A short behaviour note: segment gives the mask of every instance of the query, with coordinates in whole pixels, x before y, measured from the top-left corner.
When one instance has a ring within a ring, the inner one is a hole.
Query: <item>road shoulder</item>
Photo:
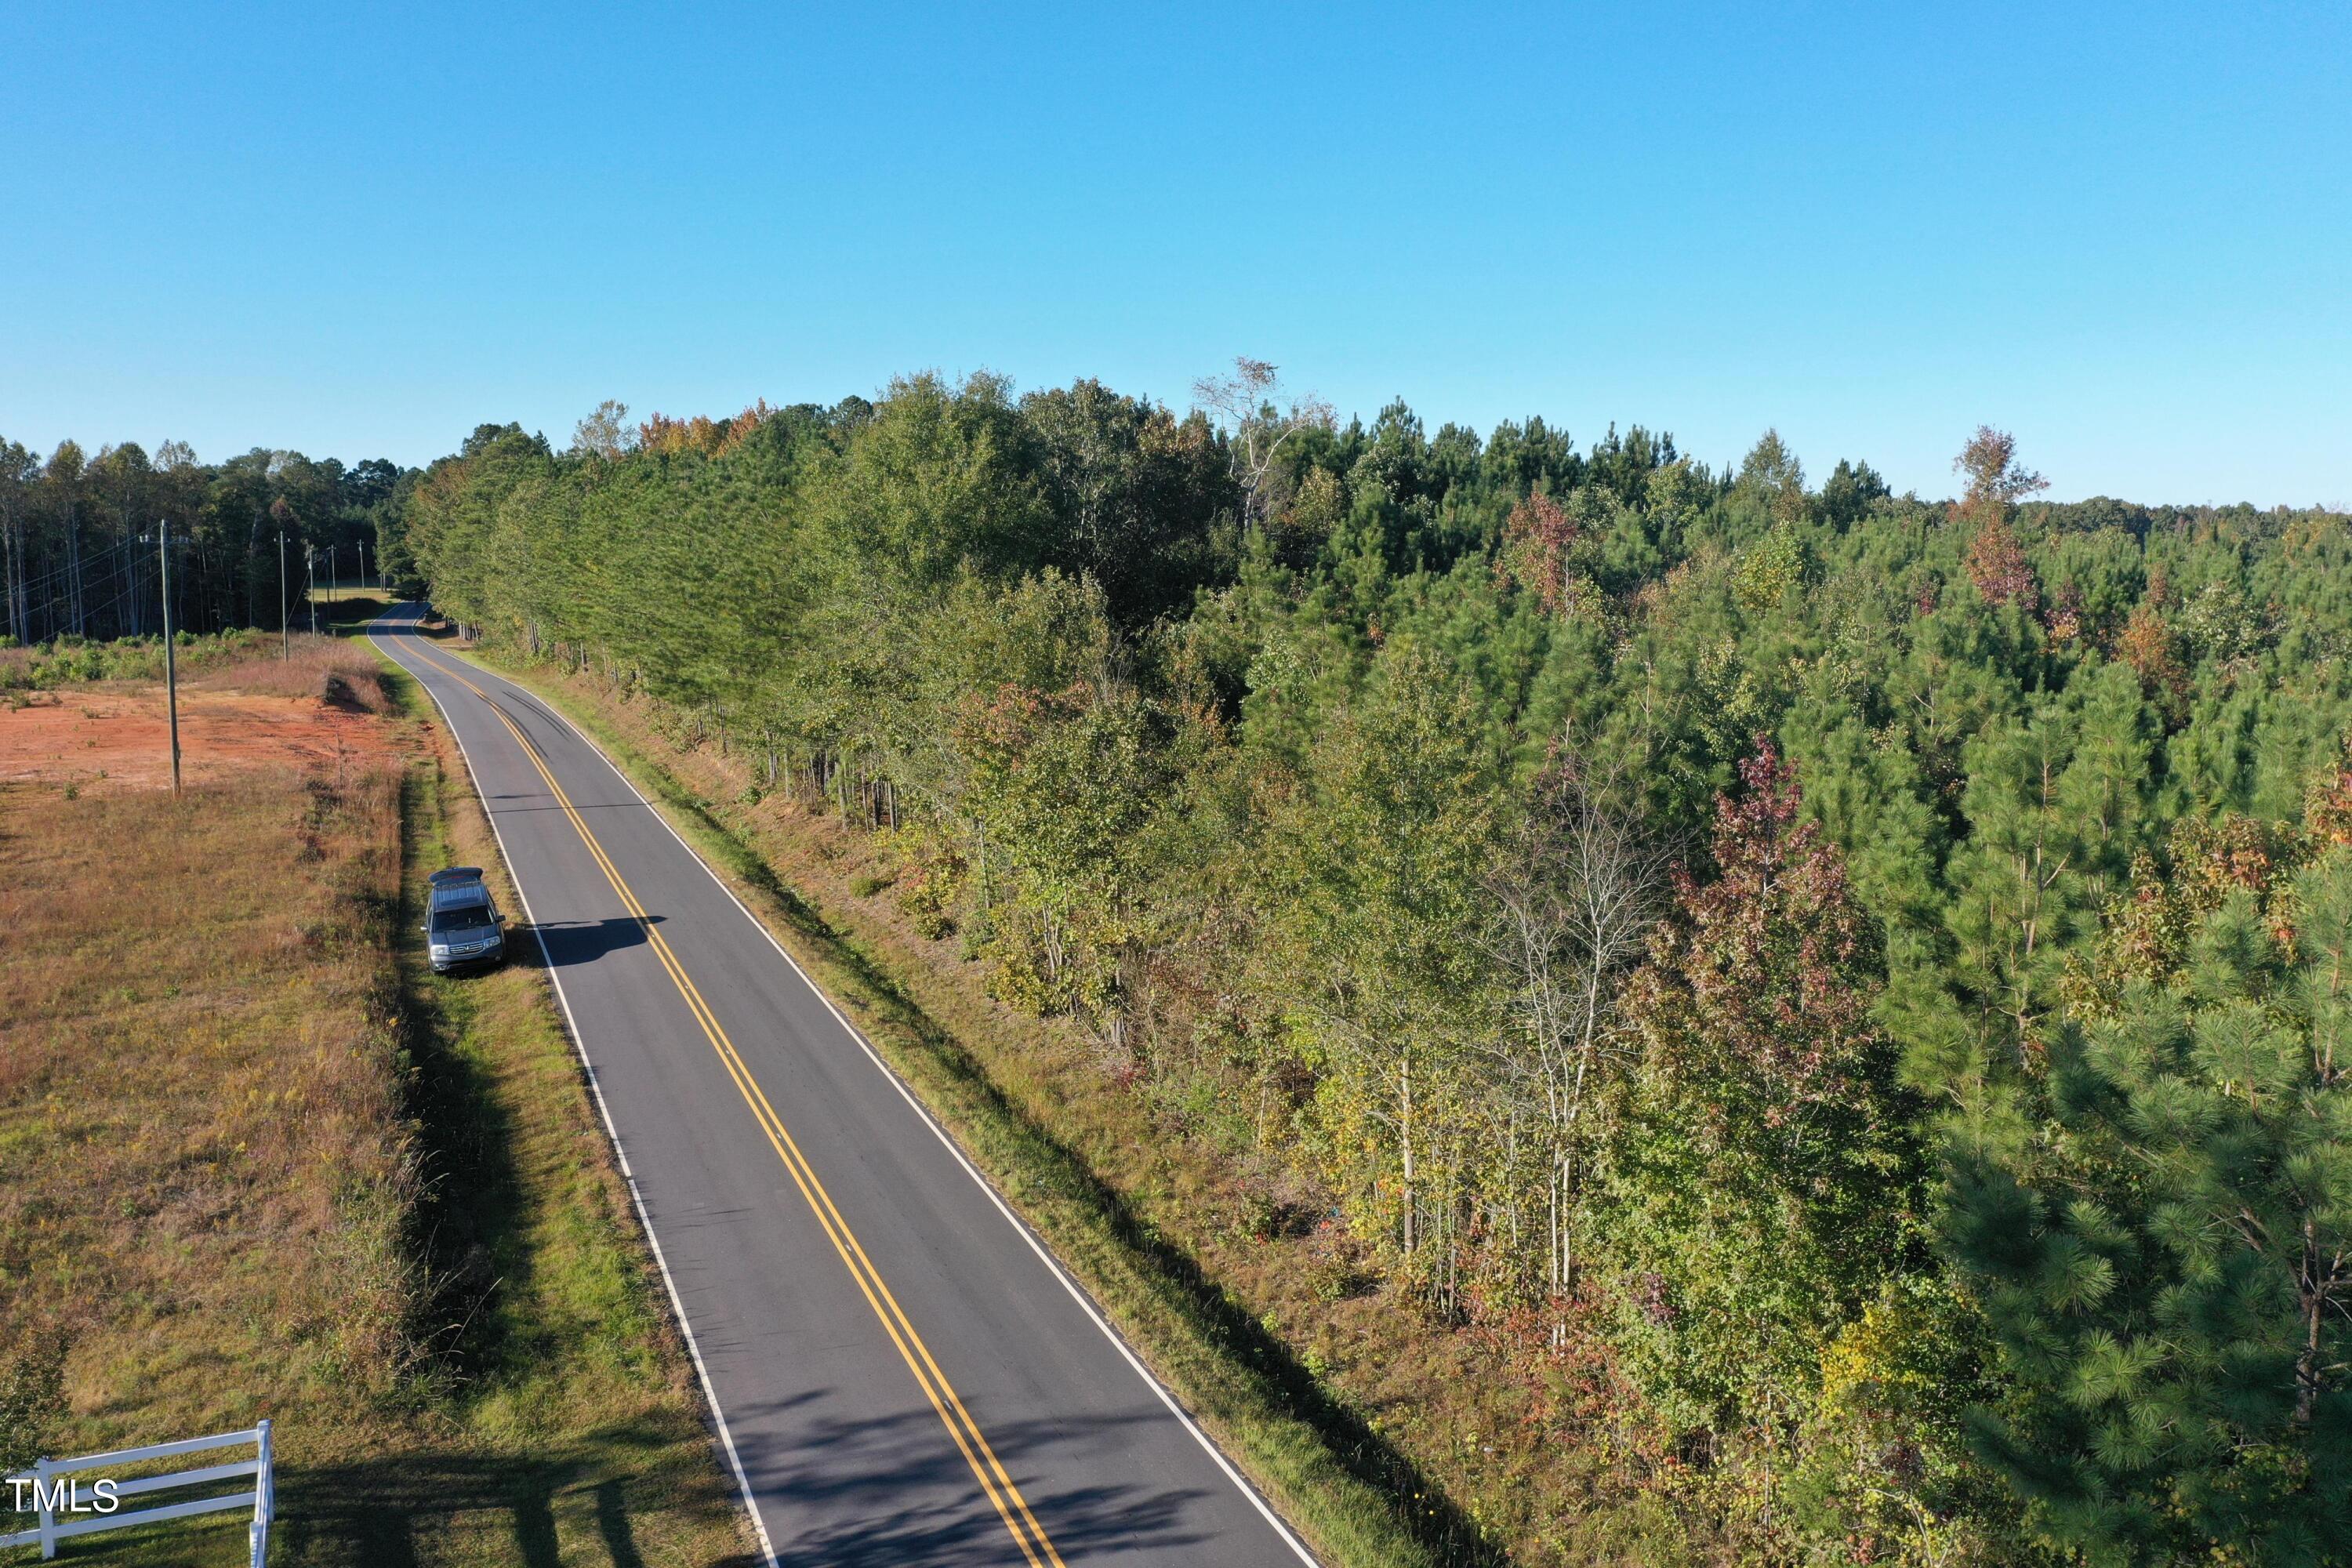
[[[965,1015],[880,934],[835,904],[821,904],[780,873],[724,806],[698,793],[653,753],[651,736],[625,731],[608,713],[544,669],[486,658],[482,665],[530,691],[602,750],[883,1058],[961,1153],[1116,1329],[1120,1341],[1324,1562],[1334,1564],[1496,1562],[1489,1547],[1360,1413],[1334,1395],[1294,1352],[1274,1324],[1252,1313],[1152,1220],[1150,1199],[1123,1192],[1081,1152],[1083,1110],[1035,1076],[986,1021]]]

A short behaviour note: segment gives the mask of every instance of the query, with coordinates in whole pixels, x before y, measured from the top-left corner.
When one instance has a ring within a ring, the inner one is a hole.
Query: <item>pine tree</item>
[[[2126,984],[2114,1014],[2055,1032],[2047,1095],[2035,1118],[1961,1147],[1950,1204],[1950,1240],[1975,1280],[2015,1390],[1979,1424],[1981,1454],[2029,1500],[2039,1529],[2097,1563],[2201,1560],[2216,1545],[2236,1561],[2284,1565],[2336,1562],[2352,1529],[2352,852],[2337,847],[2300,879],[2301,927],[2284,942],[2251,889],[2239,888],[2201,921],[2176,962],[2159,950]]]

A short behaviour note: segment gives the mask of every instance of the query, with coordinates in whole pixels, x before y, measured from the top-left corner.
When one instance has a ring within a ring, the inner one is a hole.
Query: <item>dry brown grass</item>
[[[218,703],[322,708],[311,695],[339,682],[373,750],[328,758],[288,746],[183,795],[46,783],[0,787],[0,1358],[64,1342],[66,1409],[52,1413],[41,1450],[81,1453],[275,1419],[281,1461],[278,1563],[705,1564],[741,1561],[745,1533],[542,975],[522,965],[464,981],[431,977],[409,941],[425,871],[456,858],[497,865],[478,807],[449,777],[446,738],[426,723],[366,712],[402,701],[378,666],[327,645],[272,670],[267,658],[219,673]],[[67,1554],[120,1563],[224,1564],[242,1560],[243,1530],[215,1521],[68,1545]],[[67,692],[69,704],[143,694]]]
[[[0,796],[0,1320],[38,1321],[70,1342],[64,1445],[86,1450],[155,1439],[152,1413],[168,1409],[181,1434],[243,1426],[272,1411],[331,1409],[389,1394],[408,1368],[417,1273],[401,1244],[418,1166],[401,1116],[397,984],[388,928],[399,894],[399,773],[376,768],[340,788],[289,773],[169,795],[66,797],[61,791],[16,789]],[[312,1422],[289,1432],[290,1459],[341,1445]]]
[[[252,695],[312,699],[334,706],[377,713],[386,712],[391,706],[384,668],[363,646],[334,637],[294,636],[282,653],[274,644],[252,656],[208,668],[184,682],[193,690],[236,690]]]

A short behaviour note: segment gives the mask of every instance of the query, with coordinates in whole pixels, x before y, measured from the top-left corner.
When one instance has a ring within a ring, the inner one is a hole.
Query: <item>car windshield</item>
[[[490,910],[482,904],[444,910],[435,916],[435,929],[438,933],[452,934],[478,931],[489,927],[493,922]]]

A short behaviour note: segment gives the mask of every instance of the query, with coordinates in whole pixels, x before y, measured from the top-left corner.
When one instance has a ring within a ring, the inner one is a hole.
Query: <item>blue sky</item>
[[[1542,414],[1586,442],[1613,420],[1672,429],[1685,450],[1722,462],[1776,425],[1818,478],[1849,455],[1930,496],[1949,493],[1949,457],[1980,420],[2010,427],[2058,497],[2352,504],[2352,12],[2343,5],[1806,5],[1293,9],[1276,5],[546,9],[138,6],[16,2],[0,12],[0,137],[11,217],[0,237],[0,434],[35,444],[183,437],[210,458],[261,445],[422,463],[480,421],[516,419],[560,439],[603,396],[676,414],[872,393],[897,372],[997,370],[1027,387],[1087,375],[1181,406],[1192,380],[1245,352],[1366,417],[1401,394],[1434,426]]]

